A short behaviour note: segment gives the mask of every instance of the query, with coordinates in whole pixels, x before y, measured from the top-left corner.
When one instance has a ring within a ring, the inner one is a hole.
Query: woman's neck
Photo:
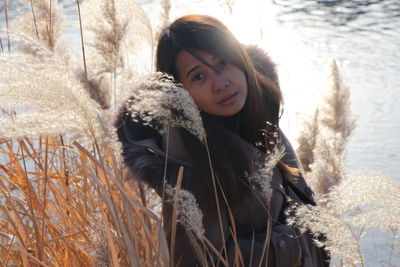
[[[202,111],[202,116],[214,120],[218,122],[226,128],[230,130],[235,133],[238,133],[240,121],[240,113],[230,116],[221,116],[213,115],[203,112]]]

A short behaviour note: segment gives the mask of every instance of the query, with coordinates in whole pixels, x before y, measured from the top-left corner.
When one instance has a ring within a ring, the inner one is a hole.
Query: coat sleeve
[[[118,116],[114,124],[117,130],[118,138],[122,144],[122,154],[125,165],[127,167],[128,173],[127,179],[134,179],[140,182],[144,182],[153,188],[158,192],[162,189],[163,183],[163,167],[164,163],[161,157],[157,156],[156,153],[143,144],[154,144],[155,147],[161,138],[156,131],[148,126],[144,126],[138,122],[134,122],[126,112],[121,111]]]
[[[156,149],[162,147],[162,140],[160,136],[156,131],[137,122],[132,121],[128,114],[121,112],[115,123],[119,140],[122,142],[124,162],[128,170],[128,179],[134,179],[140,182],[144,182],[151,187],[161,196],[163,195],[164,180],[163,182],[165,158],[161,153],[148,148],[152,147]],[[171,198],[166,197],[163,202],[163,226],[169,246],[171,246],[172,232],[172,225],[176,223],[175,249],[174,250],[175,266],[203,266],[206,262],[210,263],[215,261],[216,257],[202,239],[197,239],[193,232],[180,221],[174,222],[172,216],[172,203]],[[219,252],[224,244],[224,238],[228,235],[225,205],[221,205],[221,220],[223,227],[223,235],[221,232],[219,217],[215,205],[215,199],[207,195],[201,188],[188,188],[188,183],[183,183],[181,187],[193,193],[197,199],[209,199],[198,204],[203,212],[203,226],[206,238]],[[175,162],[169,162],[166,177],[168,184],[175,186],[180,165]],[[190,168],[185,168],[184,173],[184,181],[190,179],[191,172]],[[193,207],[184,207],[185,210]]]

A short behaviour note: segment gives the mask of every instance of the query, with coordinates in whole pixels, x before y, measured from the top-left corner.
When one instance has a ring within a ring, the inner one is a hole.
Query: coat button
[[[286,249],[286,242],[284,240],[280,240],[278,243],[278,248],[282,249]]]

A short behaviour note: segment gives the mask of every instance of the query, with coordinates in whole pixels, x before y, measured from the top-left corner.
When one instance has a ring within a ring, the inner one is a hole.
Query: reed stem
[[[52,21],[52,0],[49,0],[49,48],[50,46],[51,50],[54,50],[53,36]]]
[[[10,43],[9,28],[8,15],[8,11],[7,0],[4,0],[4,8],[6,24],[7,38],[8,51],[9,53],[11,48]]]
[[[179,194],[181,187],[183,176],[184,167],[180,166],[177,181],[175,188],[173,203],[172,220],[171,239],[170,250],[171,258],[170,256],[171,262],[171,267],[175,266],[174,264],[175,256],[174,258],[174,253],[176,238],[176,232],[177,220],[178,210]]]
[[[204,140],[208,158],[211,174],[216,203],[216,206],[218,215],[218,219],[221,233],[221,237],[223,246],[224,255],[228,255],[227,254],[226,246],[224,241],[226,240],[225,238],[224,229],[222,221],[222,215],[220,209],[220,205],[218,196],[218,192],[215,180],[216,180],[216,178],[214,174],[209,148],[207,140],[207,138],[204,139]]]
[[[22,157],[24,172],[24,176],[26,183],[28,194],[27,199],[28,197],[28,202],[30,215],[32,219],[33,229],[34,227],[35,236],[36,240],[40,240],[39,232],[39,228],[36,219],[34,210],[35,211],[33,203],[32,186],[27,174],[28,172],[26,164],[24,149],[24,144],[22,140],[19,140],[19,145],[20,143]],[[42,258],[40,246],[39,242],[36,242],[36,247],[39,254],[39,259],[41,260]]]
[[[34,9],[32,0],[30,0],[31,9],[34,23],[36,35],[38,40],[40,40],[38,30],[37,24],[36,17]]]
[[[89,89],[89,84],[88,77],[86,60],[85,53],[84,39],[83,34],[83,30],[81,16],[80,5],[79,0],[76,0],[78,13],[79,22],[80,28],[80,32],[81,44],[83,61],[84,69],[84,79],[85,84]]]
[[[44,187],[43,200],[43,204],[42,217],[43,215],[42,221],[43,219],[42,224],[41,241],[40,243],[42,251],[40,254],[42,255],[43,253],[43,247],[45,235],[45,230],[46,230],[45,226],[46,212],[47,188],[48,174],[48,153],[49,155],[48,146],[48,136],[46,136],[45,139],[46,139],[45,144],[45,155],[44,174]]]

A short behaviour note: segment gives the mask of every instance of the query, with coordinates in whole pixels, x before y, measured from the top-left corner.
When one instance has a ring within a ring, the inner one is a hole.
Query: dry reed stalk
[[[24,176],[26,184],[27,185],[28,193],[27,198],[28,196],[29,204],[29,208],[30,214],[32,218],[32,223],[34,230],[35,237],[38,242],[36,242],[37,250],[39,253],[39,258],[43,257],[42,256],[41,253],[42,251],[40,245],[43,245],[38,241],[40,240],[40,236],[38,223],[34,214],[33,198],[33,193],[34,189],[29,180],[27,174],[27,169],[23,145],[22,147],[23,142],[19,141],[19,142],[21,146],[21,152],[23,165],[24,173],[23,178]],[[37,197],[35,197],[35,200],[37,200]]]
[[[8,31],[9,31],[9,26],[8,11],[7,0],[4,0],[4,8],[6,24],[7,38],[7,43],[8,51],[10,52],[11,47],[10,46],[10,39]]]
[[[230,207],[224,191],[223,192],[222,186],[219,181],[217,178],[217,180],[218,184],[225,203],[227,205],[227,209],[231,223],[232,230],[231,228],[232,237],[235,247],[235,256],[233,264],[236,266],[244,266],[243,260],[243,256],[241,252],[237,238],[237,232],[235,220],[232,211]],[[218,255],[218,260],[221,260],[221,255]],[[218,262],[217,265],[218,267]]]
[[[169,155],[170,137],[170,127],[168,124],[166,127],[166,154],[164,164],[163,181],[163,185],[161,197],[161,201],[164,201],[165,199],[165,185],[167,180],[167,175],[168,159]]]
[[[48,157],[49,153],[48,149],[49,143],[49,137],[45,137],[45,145],[44,174],[44,183],[43,202],[43,206],[42,215],[43,219],[42,224],[41,237],[40,241],[41,247],[42,250],[41,250],[39,255],[43,255],[43,246],[44,238],[46,231],[45,226],[46,222],[45,217],[46,219],[46,214],[45,209],[46,211],[47,190],[48,172]],[[41,259],[41,257],[38,258]]]
[[[177,224],[178,204],[178,195],[180,191],[183,178],[183,174],[184,168],[181,166],[179,170],[177,181],[173,198],[173,204],[172,219],[172,223],[171,228],[172,226],[171,235],[171,239],[170,250],[171,260],[170,262],[171,266],[175,266],[174,263],[174,251],[175,247],[176,229]]]
[[[54,45],[53,35],[52,20],[52,3],[54,2],[50,1],[49,2],[49,25],[47,29],[49,37],[49,47],[55,46]]]
[[[80,6],[79,0],[76,0],[78,16],[79,20],[80,36],[81,43],[82,55],[84,70],[84,81],[87,87],[88,88],[89,88],[89,84],[88,77],[86,59],[85,52],[85,48],[83,35],[83,31],[81,15]]]
[[[35,28],[35,32],[38,40],[40,40],[38,29],[37,22],[36,23],[36,18],[34,9],[33,2],[34,1],[30,0],[30,4],[32,13],[33,20]]]
[[[211,176],[212,180],[212,184],[214,192],[218,219],[220,231],[222,240],[226,240],[225,238],[224,229],[223,231],[222,215],[220,209],[220,205],[218,195],[218,190],[216,184],[216,176],[215,178],[211,157],[207,140],[206,136],[204,139],[205,146],[207,153],[208,161],[210,168]],[[224,255],[227,255],[227,251],[226,247],[225,242],[221,242],[223,243],[222,248]],[[222,187],[220,191],[223,191]],[[227,265],[225,264],[225,266],[229,266]]]

